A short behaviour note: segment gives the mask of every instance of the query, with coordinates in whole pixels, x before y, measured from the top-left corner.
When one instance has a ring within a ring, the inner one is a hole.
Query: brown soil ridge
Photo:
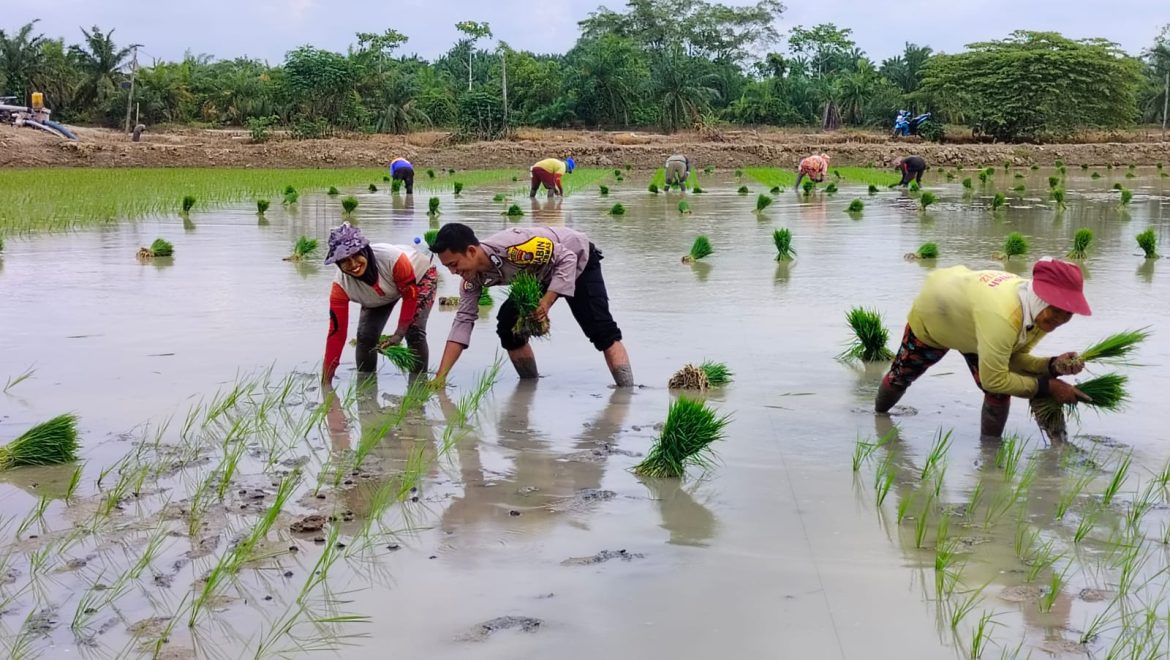
[[[395,157],[409,158],[417,167],[470,169],[525,167],[542,158],[572,156],[581,167],[613,167],[629,165],[640,169],[657,168],[673,153],[687,154],[696,167],[772,166],[794,168],[801,158],[812,153],[829,153],[834,165],[887,166],[900,156],[918,153],[934,166],[1052,165],[1059,159],[1070,165],[1150,165],[1170,159],[1170,142],[1159,142],[1156,135],[1140,132],[1103,136],[1114,141],[1067,144],[933,144],[914,139],[895,141],[882,134],[848,131],[829,133],[804,133],[781,130],[745,130],[667,135],[631,131],[519,130],[511,139],[491,142],[455,143],[450,133],[432,132],[404,135],[357,135],[310,140],[277,138],[262,144],[252,144],[245,130],[178,129],[144,134],[143,141],[135,144],[121,131],[78,128],[79,142],[66,141],[29,129],[0,126],[0,168],[39,167],[229,167],[308,168],[381,167]]]

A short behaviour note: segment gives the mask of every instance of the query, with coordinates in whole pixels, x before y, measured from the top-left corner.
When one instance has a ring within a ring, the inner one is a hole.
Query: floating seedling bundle
[[[933,192],[928,191],[924,191],[921,195],[919,200],[921,209],[925,211],[926,209],[936,201],[936,197]]]
[[[673,374],[668,381],[668,389],[675,390],[684,390],[703,391],[708,389],[711,385],[710,379],[705,370],[700,366],[688,363]]]
[[[137,255],[141,259],[150,259],[156,257],[169,257],[173,256],[174,252],[173,244],[161,238],[156,238],[149,247],[140,248]]]
[[[436,216],[440,214],[439,207],[440,209],[440,199],[437,197],[430,197],[428,203],[428,216]]]
[[[270,200],[266,199],[257,199],[256,202],[257,211],[259,215],[264,215],[268,210],[270,206]]]
[[[1136,240],[1138,245],[1143,251],[1146,259],[1157,259],[1159,256],[1156,250],[1157,244],[1157,238],[1153,229],[1148,229],[1136,235]]]
[[[339,195],[339,191],[336,187],[332,186],[330,186],[327,192],[328,197],[329,196],[335,196]]]
[[[619,216],[624,215],[626,211],[624,205],[619,202],[613,205],[610,210],[610,214],[615,216]]]
[[[721,416],[703,402],[680,396],[671,406],[661,433],[649,450],[644,460],[634,467],[634,471],[641,476],[664,478],[681,478],[689,466],[697,466],[704,469],[712,467],[715,457],[710,445],[724,437],[724,429],[729,420],[729,416]]]
[[[358,207],[359,203],[355,197],[351,196],[347,196],[341,201],[341,205],[345,214],[347,215],[351,214]]]
[[[852,214],[860,214],[864,209],[864,202],[859,199],[853,199],[850,203],[846,208],[846,212]]]
[[[76,416],[66,413],[33,427],[8,444],[0,448],[0,471],[22,466],[53,465],[71,462],[77,460],[77,444]]]
[[[789,261],[793,259],[796,253],[792,246],[792,235],[789,229],[785,228],[779,228],[774,230],[773,235],[773,239],[777,252],[776,261]]]
[[[824,192],[827,194],[834,194],[839,191],[836,185],[835,182],[831,182],[825,187]]]
[[[685,200],[680,200],[678,204],[678,209],[679,213],[684,214],[689,214],[692,212],[690,208],[689,203]]]
[[[1029,251],[1029,244],[1024,235],[1019,232],[1011,232],[1005,239],[1003,251],[999,256],[1001,260],[1010,259],[1014,257],[1026,255]]]
[[[706,375],[710,385],[716,387],[723,386],[729,384],[732,380],[733,373],[725,363],[717,362],[709,360],[705,360],[699,367]]]
[[[292,254],[282,260],[289,261],[298,262],[306,260],[312,257],[317,250],[319,245],[317,240],[304,236],[300,236],[294,244]]]
[[[714,252],[708,237],[704,235],[700,235],[695,238],[689,253],[682,258],[683,263],[692,263],[704,258]]]
[[[461,182],[457,181],[453,183],[453,189],[454,195],[460,195],[465,185]]]
[[[916,252],[906,254],[905,259],[909,261],[920,260],[937,259],[939,255],[939,249],[936,243],[932,242],[928,242],[921,245]]]
[[[504,211],[503,215],[507,216],[511,218],[517,218],[523,216],[524,212],[518,204],[512,204]]]
[[[599,191],[601,196],[606,196],[609,194],[609,190],[608,186],[604,185],[599,185]]]
[[[1087,251],[1091,244],[1094,236],[1092,230],[1087,228],[1081,228],[1076,231],[1074,237],[1073,246],[1067,256],[1069,259],[1081,260],[1085,259],[1087,255]]]
[[[192,209],[196,202],[196,198],[191,195],[185,195],[181,201],[181,210],[182,214],[186,214]]]
[[[767,195],[759,194],[757,198],[756,207],[755,209],[756,213],[761,213],[773,203],[773,199]]]
[[[533,317],[533,313],[537,308],[544,293],[541,284],[536,277],[526,272],[521,272],[513,280],[509,288],[508,299],[516,308],[518,317],[513,329],[514,334],[520,337],[542,337],[547,335],[550,329],[549,319],[539,320]]]
[[[846,348],[837,358],[841,360],[860,360],[864,362],[874,362],[891,360],[894,356],[887,346],[889,338],[889,331],[884,327],[880,313],[875,310],[858,307],[854,307],[847,314],[847,322],[854,334]]]

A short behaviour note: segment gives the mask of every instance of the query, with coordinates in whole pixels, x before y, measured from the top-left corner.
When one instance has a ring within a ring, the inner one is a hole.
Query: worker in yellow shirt
[[[984,439],[1001,438],[1007,420],[1012,396],[1029,398],[1046,395],[1064,404],[1089,399],[1084,393],[1057,377],[1079,373],[1083,367],[1074,352],[1052,357],[1033,356],[1030,351],[1041,338],[1068,322],[1074,314],[1088,316],[1092,313],[1083,293],[1083,275],[1075,264],[1043,258],[1035,264],[1031,281],[1002,271],[972,271],[961,265],[939,270],[929,275],[911,310],[900,348],[876,395],[875,409],[879,414],[888,412],[917,378],[953,348],[963,354],[979,388],[984,392],[981,432]]]
[[[530,198],[534,198],[542,184],[550,193],[560,194],[563,198],[563,190],[560,178],[566,173],[572,173],[575,168],[575,162],[571,157],[564,161],[553,158],[548,158],[538,162],[530,168],[531,180]]]

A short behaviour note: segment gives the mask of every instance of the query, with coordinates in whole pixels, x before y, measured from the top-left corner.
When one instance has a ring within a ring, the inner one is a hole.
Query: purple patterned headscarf
[[[331,230],[328,241],[328,249],[324,264],[333,264],[360,252],[369,245],[369,241],[364,237],[359,228],[352,226],[348,221]]]

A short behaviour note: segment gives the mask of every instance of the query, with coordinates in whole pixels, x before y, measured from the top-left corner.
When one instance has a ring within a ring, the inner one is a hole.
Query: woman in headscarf
[[[426,323],[433,305],[438,278],[437,270],[432,264],[433,256],[411,247],[369,242],[358,229],[347,222],[331,230],[325,264],[337,264],[338,271],[330,292],[330,321],[321,380],[331,382],[337,368],[347,335],[349,302],[357,302],[361,307],[357,335],[356,363],[359,373],[375,372],[381,335],[396,303],[402,299],[402,308],[394,334],[383,345],[396,345],[404,339],[416,358],[412,374],[425,373],[429,356],[426,333]]]
[[[814,182],[819,183],[823,181],[828,172],[830,157],[826,154],[822,154],[810,156],[801,160],[798,166],[798,177],[796,181],[795,188],[799,188],[804,177],[807,176]]]

